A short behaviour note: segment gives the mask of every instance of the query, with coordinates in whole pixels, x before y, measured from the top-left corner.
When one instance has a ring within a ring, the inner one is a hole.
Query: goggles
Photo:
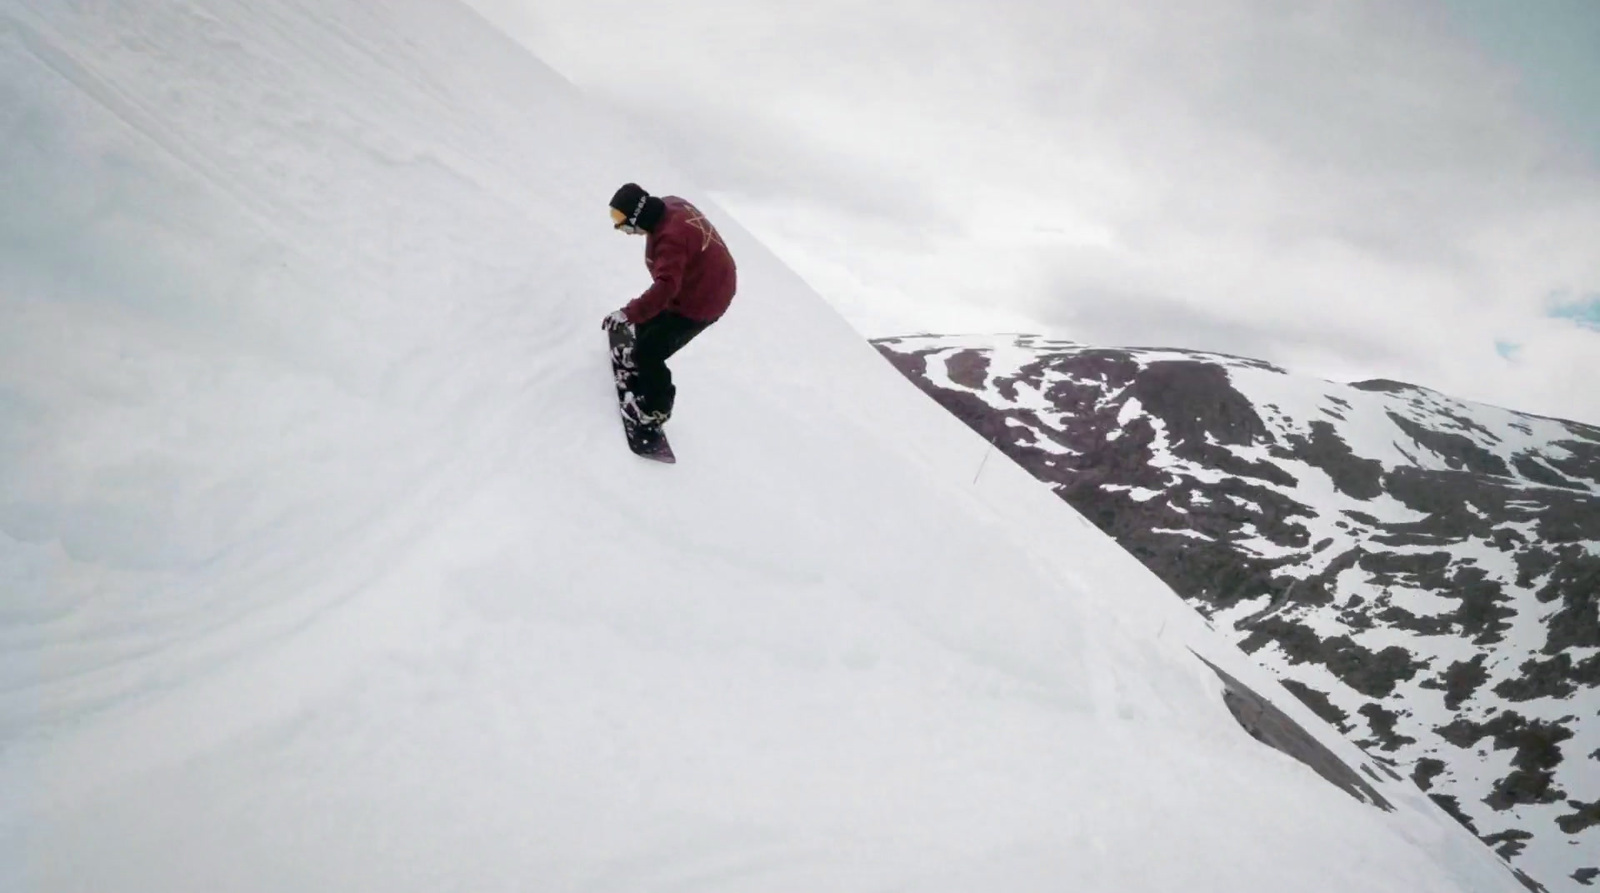
[[[623,212],[615,208],[609,208],[614,229],[627,234],[636,235],[645,231],[641,228],[630,222],[628,216]],[[641,199],[636,214],[642,212],[645,200]]]

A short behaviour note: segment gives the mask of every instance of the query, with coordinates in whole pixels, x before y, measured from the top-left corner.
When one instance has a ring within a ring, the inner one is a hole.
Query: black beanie
[[[617,190],[608,205],[625,215],[628,223],[647,231],[652,230],[665,211],[665,205],[660,199],[652,196],[639,185],[630,182],[625,184]]]

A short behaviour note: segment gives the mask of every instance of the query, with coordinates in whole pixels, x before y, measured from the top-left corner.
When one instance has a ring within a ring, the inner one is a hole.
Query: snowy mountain
[[[446,0],[276,2],[165,0],[104,4],[20,0],[0,13],[0,581],[0,889],[23,891],[543,890],[856,891],[1501,891],[1521,889],[1512,871],[1418,790],[1383,771],[1199,619],[1166,585],[1012,462],[995,459],[972,481],[988,445],[906,383],[822,301],[635,134],[464,8]],[[599,319],[644,286],[640,241],[611,232],[604,202],[628,179],[698,199],[739,259],[742,293],[730,314],[680,356],[674,468],[638,460],[624,448]]]
[[[1339,384],[1296,376],[1259,361],[1179,350],[1105,349],[1024,336],[926,337],[882,340],[878,346],[899,370],[1127,548],[1311,707],[1383,763],[1401,770],[1505,857],[1553,890],[1580,889],[1600,877],[1600,466],[1600,428],[1459,401],[1420,387],[1385,381]]]

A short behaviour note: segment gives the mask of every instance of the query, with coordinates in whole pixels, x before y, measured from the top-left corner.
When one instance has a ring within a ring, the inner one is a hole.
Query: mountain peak
[[[1600,730],[1593,707],[1600,684],[1600,437],[1588,426],[1460,401],[1422,387],[1382,380],[1345,385],[1297,376],[1246,359],[1159,348],[1101,348],[1029,337],[886,338],[877,345],[894,366],[1117,540],[1283,681],[1300,699],[1384,764],[1407,775],[1484,840],[1551,889],[1569,889],[1594,866],[1593,850],[1580,844],[1598,822]]]

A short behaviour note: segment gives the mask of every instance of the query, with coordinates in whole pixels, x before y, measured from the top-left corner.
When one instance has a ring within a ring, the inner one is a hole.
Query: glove
[[[619,309],[606,316],[602,322],[602,328],[608,332],[620,327],[631,325],[628,320],[623,310]]]

